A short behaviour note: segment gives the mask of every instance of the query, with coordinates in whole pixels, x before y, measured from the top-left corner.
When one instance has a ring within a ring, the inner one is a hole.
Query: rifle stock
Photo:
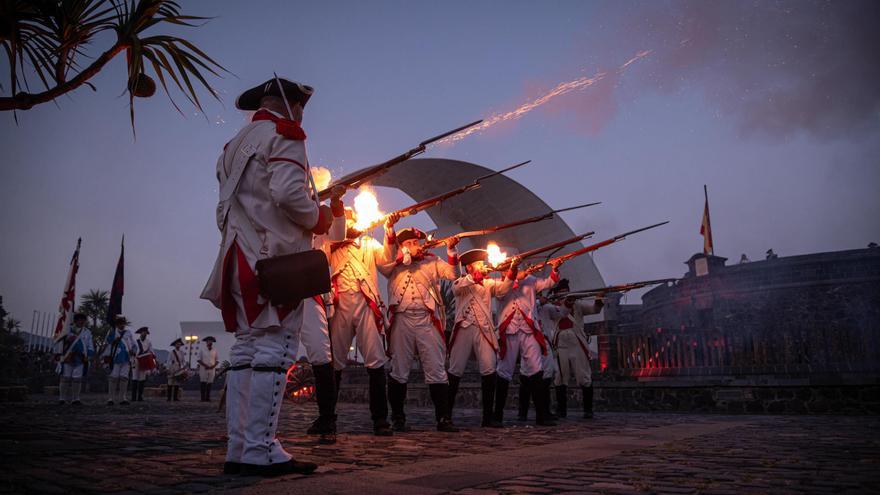
[[[320,201],[328,199],[333,188],[337,186],[343,186],[347,189],[356,188],[379,175],[385,172],[392,167],[405,161],[426,151],[428,145],[463,130],[483,122],[481,119],[428,139],[421,142],[415,147],[406,152],[384,162],[354,173],[345,176],[334,182],[325,189],[318,192],[318,196]]]

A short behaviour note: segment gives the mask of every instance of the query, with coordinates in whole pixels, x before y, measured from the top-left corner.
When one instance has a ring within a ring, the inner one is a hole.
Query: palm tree
[[[0,42],[7,56],[9,67],[9,96],[0,96],[0,111],[26,110],[38,104],[49,102],[84,85],[96,90],[89,80],[101,71],[107,63],[124,52],[127,64],[127,88],[132,127],[134,131],[134,97],[150,97],[155,93],[156,83],[145,72],[147,65],[152,69],[175,108],[180,110],[168,91],[169,79],[195,107],[203,111],[195,87],[200,85],[218,100],[217,93],[206,80],[204,72],[217,76],[226,70],[187,39],[159,34],[144,37],[145,31],[157,25],[196,27],[209,18],[181,14],[179,3],[167,0],[0,0]],[[115,42],[101,54],[88,54],[86,48],[95,41],[98,35],[105,32],[115,33]],[[44,90],[32,92],[28,74],[38,79]],[[84,60],[92,62],[83,67]]]
[[[77,311],[85,314],[90,321],[90,330],[92,333],[95,346],[96,356],[100,356],[103,352],[105,344],[104,338],[109,330],[109,327],[103,320],[108,310],[109,300],[109,296],[108,291],[92,289],[82,296],[82,301]]]
[[[16,333],[20,331],[21,327],[21,321],[17,319],[11,317],[6,319],[4,323],[4,327],[7,332],[12,333]]]

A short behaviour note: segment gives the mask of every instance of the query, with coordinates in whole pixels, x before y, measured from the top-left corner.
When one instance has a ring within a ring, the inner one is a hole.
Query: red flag
[[[66,323],[71,320],[75,302],[75,281],[79,266],[78,260],[81,243],[81,239],[79,237],[75,251],[71,260],[69,272],[67,276],[61,301],[59,307],[59,315],[57,319],[53,335],[55,340],[64,333],[66,327]]]
[[[710,254],[714,254],[714,249],[711,228],[707,190],[706,186],[704,185],[705,204],[700,233],[704,238],[704,242],[703,253],[708,255]]]
[[[114,328],[115,317],[122,313],[122,300],[124,292],[124,235],[122,239],[121,251],[113,281],[108,307],[108,313],[106,319],[107,324]]]

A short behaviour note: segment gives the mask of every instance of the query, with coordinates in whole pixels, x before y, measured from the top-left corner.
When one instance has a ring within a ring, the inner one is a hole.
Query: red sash
[[[513,311],[507,316],[499,327],[499,332],[502,336],[500,340],[500,358],[503,359],[505,357],[507,349],[506,340],[507,336],[506,331],[515,314],[518,310],[526,323],[532,331],[532,334],[538,343],[544,356],[547,356],[547,344],[545,336],[543,334],[529,317],[518,307],[515,311]]]

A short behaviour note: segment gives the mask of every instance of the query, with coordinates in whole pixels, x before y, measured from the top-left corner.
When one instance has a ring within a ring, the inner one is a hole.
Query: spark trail
[[[582,77],[574,80],[561,83],[542,96],[523,104],[512,111],[491,116],[478,125],[469,128],[438,141],[434,144],[449,144],[454,143],[470,135],[487,129],[501,122],[518,119],[527,113],[557,97],[573,91],[590,87],[608,76],[609,72],[599,72],[590,77]],[[632,64],[650,54],[652,50],[645,50],[638,53],[618,68],[617,72],[622,73]]]

